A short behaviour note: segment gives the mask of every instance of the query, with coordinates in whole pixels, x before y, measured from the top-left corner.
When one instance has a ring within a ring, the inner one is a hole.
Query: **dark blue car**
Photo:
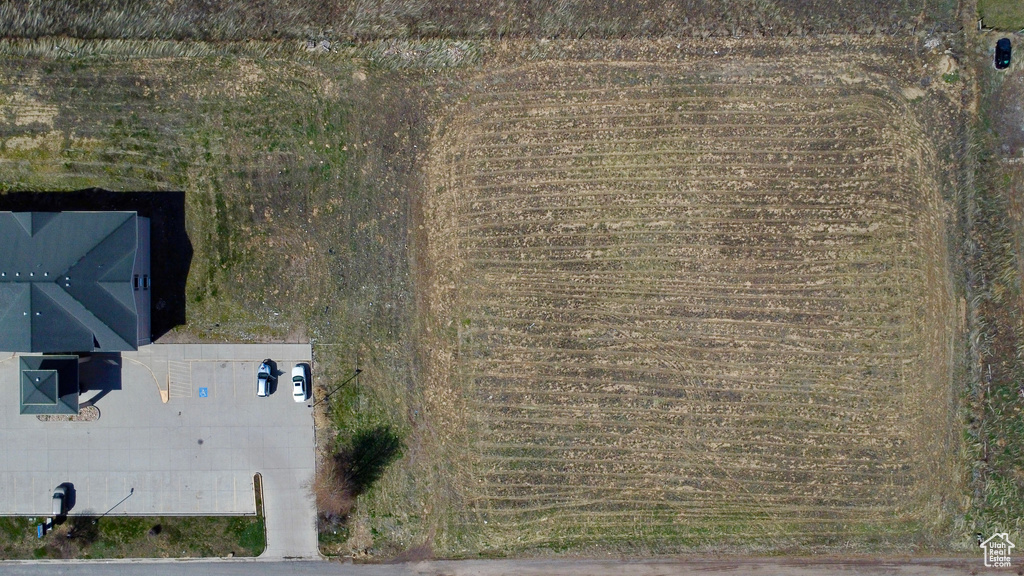
[[[1011,52],[1012,54],[1011,42],[1009,38],[1001,38],[996,44],[994,62],[996,69],[1005,69],[1009,67],[1011,60]]]

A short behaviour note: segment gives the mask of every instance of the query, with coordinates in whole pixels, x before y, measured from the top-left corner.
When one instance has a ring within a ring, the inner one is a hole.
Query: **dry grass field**
[[[970,425],[966,434],[974,461],[972,472],[974,505],[972,521],[984,532],[996,527],[1017,534],[1024,532],[1024,422],[1021,414],[1024,404],[1024,299],[1021,279],[1024,274],[1024,165],[1020,153],[1024,145],[1024,72],[1018,64],[1006,72],[993,69],[990,49],[1001,33],[982,35],[977,56],[982,124],[977,137],[985,154],[979,155],[977,171],[979,182],[970,213],[974,231],[969,251],[971,266],[967,276],[969,301],[977,307],[969,313],[976,318],[970,337],[976,354],[968,399]]]
[[[861,551],[942,545],[963,505],[954,391],[950,378],[957,318],[946,260],[941,143],[926,137],[914,109],[935,111],[942,87],[924,91],[895,55],[908,53],[882,43],[823,47],[813,63],[797,48],[737,42],[720,46],[728,61],[690,44],[675,54],[623,53],[618,61],[584,61],[572,56],[601,50],[569,48],[567,58],[487,69],[468,82],[463,100],[440,125],[430,166],[432,193],[425,202],[430,303],[438,345],[428,390],[436,418],[452,429],[453,494],[466,512],[440,545],[455,551],[502,554],[544,550],[666,552],[689,550]]]
[[[499,0],[365,0],[342,2],[331,0],[293,0],[286,2],[267,0],[112,0],[84,3],[71,0],[9,0],[0,4],[0,37],[72,36],[77,38],[237,40],[326,39],[336,43],[380,39],[551,37],[555,38],[621,38],[763,36],[813,36],[825,33],[896,34],[955,30],[956,0],[775,0],[771,2],[748,0],[563,0],[555,2],[534,2]]]
[[[950,58],[915,41],[836,37],[820,40],[375,42],[343,52],[309,53],[292,45],[47,40],[0,42],[0,190],[183,190],[193,256],[185,292],[187,320],[165,338],[210,341],[313,340],[317,395],[341,387],[317,412],[318,444],[325,458],[367,430],[386,429],[402,442],[402,457],[357,499],[351,517],[321,534],[325,552],[386,557],[501,555],[545,553],[761,552],[802,554],[948,550],[972,538],[954,372],[964,315],[953,288],[946,240],[956,209],[961,81]]]
[[[1024,25],[1024,5],[1013,0],[978,0],[978,13],[985,26],[999,30],[1010,31],[1019,31]]]

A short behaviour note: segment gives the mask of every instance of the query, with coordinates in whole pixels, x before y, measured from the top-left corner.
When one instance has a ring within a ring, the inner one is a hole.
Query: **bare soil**
[[[951,189],[933,143],[919,126],[914,101],[936,99],[955,109],[943,91],[918,82],[924,62],[897,64],[906,46],[864,40],[855,47],[831,45],[809,62],[797,45],[731,42],[716,47],[730,56],[721,60],[704,45],[682,43],[662,52],[623,45],[560,44],[542,61],[493,66],[464,81],[465,94],[436,129],[424,215],[429,261],[426,278],[429,356],[424,409],[435,426],[448,432],[453,504],[463,512],[436,537],[435,549],[489,554],[608,549],[647,553],[689,550],[894,550],[900,546],[943,547],[964,507],[957,495],[956,393],[950,380],[957,317],[947,264],[943,189]],[[621,55],[619,60],[587,59],[603,49]]]

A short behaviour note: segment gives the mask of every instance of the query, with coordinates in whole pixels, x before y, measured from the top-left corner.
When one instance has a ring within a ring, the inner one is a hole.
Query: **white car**
[[[308,389],[308,380],[306,370],[306,366],[303,364],[296,364],[292,370],[293,394],[293,399],[297,402],[303,402],[307,399]]]
[[[67,488],[64,484],[57,486],[53,494],[52,501],[52,513],[54,517],[59,517],[64,515],[67,507]]]

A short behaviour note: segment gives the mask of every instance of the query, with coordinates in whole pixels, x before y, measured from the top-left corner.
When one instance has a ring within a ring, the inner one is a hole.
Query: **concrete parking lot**
[[[0,515],[48,515],[53,487],[70,481],[76,490],[72,514],[99,515],[116,506],[110,514],[157,515],[255,514],[253,476],[262,475],[268,540],[267,557],[316,557],[315,509],[307,487],[314,473],[313,424],[309,402],[293,402],[289,372],[296,363],[311,361],[310,345],[154,345],[112,357],[94,357],[88,362],[120,363],[120,381],[81,395],[83,403],[94,397],[101,416],[94,422],[42,422],[34,416],[18,414],[18,361],[13,357],[0,362],[0,420],[0,486]],[[269,398],[256,398],[256,370],[263,357],[275,360],[281,386]]]

